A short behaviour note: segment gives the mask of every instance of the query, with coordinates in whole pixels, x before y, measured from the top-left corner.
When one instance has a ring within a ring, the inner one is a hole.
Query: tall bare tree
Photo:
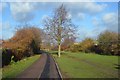
[[[46,17],[44,20],[44,24],[46,32],[50,37],[50,38],[55,40],[57,42],[58,48],[58,57],[60,57],[61,49],[61,44],[63,39],[69,36],[70,38],[70,36],[74,36],[75,32],[75,25],[73,24],[72,23],[70,18],[69,15],[68,11],[64,5],[63,4],[61,5],[57,8],[55,10],[53,13],[53,16],[49,17]]]

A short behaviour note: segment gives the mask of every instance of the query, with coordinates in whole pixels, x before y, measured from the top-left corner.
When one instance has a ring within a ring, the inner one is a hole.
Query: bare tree
[[[52,17],[46,17],[44,20],[44,24],[46,32],[50,37],[50,38],[55,40],[57,42],[58,48],[58,56],[60,57],[61,48],[61,44],[63,39],[69,36],[70,38],[70,36],[74,36],[75,32],[75,25],[72,24],[71,20],[68,16],[68,12],[65,6],[62,4],[62,5],[55,9],[54,14]]]

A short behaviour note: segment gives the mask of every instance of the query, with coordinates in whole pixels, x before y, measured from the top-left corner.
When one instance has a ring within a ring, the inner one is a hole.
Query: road
[[[18,80],[22,79],[21,80],[24,78],[27,78],[40,79],[40,80],[46,78],[55,78],[57,80],[61,80],[61,78],[57,68],[55,62],[53,58],[50,54],[44,53],[40,55],[42,56],[34,63],[28,68],[21,73],[21,74],[16,77],[16,79],[20,79]]]

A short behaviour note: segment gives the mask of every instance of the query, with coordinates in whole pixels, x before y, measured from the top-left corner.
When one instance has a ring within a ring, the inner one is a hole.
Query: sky
[[[84,40],[84,39],[89,37],[90,38],[96,39],[100,33],[105,32],[103,31],[107,30],[115,32],[118,32],[118,3],[116,2],[4,2],[0,3],[0,39],[10,39],[15,33],[16,27],[20,27],[17,25],[25,24],[23,23],[28,23],[36,26],[43,29],[44,28],[43,23],[44,18],[49,17],[53,15],[53,11],[57,8],[62,4],[65,5],[68,11],[68,18],[71,18],[73,24],[77,25],[77,41],[79,41]]]

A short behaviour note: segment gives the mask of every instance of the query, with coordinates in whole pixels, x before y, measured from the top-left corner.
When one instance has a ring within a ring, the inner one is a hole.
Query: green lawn
[[[62,73],[63,77],[65,78],[69,77],[67,78],[118,78],[118,68],[117,70],[118,64],[118,57],[116,56],[108,56],[104,55],[92,54],[78,53],[64,52],[64,54],[62,54],[60,58],[58,58],[54,55]]]
[[[2,77],[5,78],[13,78],[19,74],[31,65],[32,65],[32,63],[36,61],[40,56],[41,55],[34,55],[36,56],[32,56],[24,59],[15,63],[16,62],[9,64],[11,65],[5,66],[2,70]]]

